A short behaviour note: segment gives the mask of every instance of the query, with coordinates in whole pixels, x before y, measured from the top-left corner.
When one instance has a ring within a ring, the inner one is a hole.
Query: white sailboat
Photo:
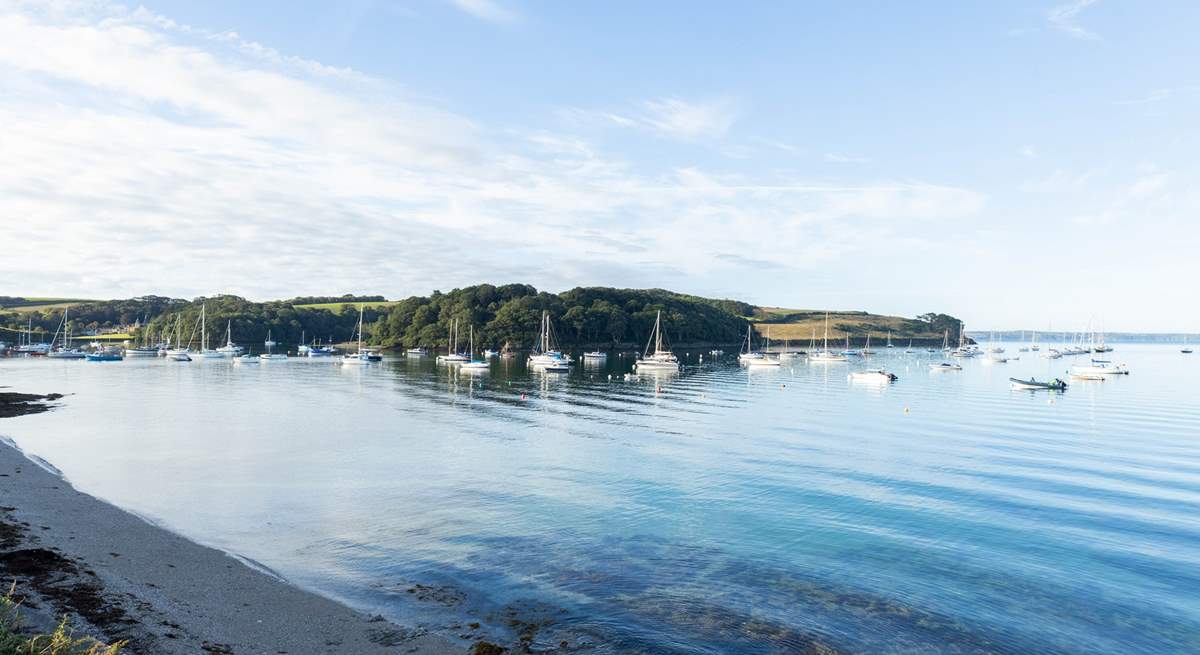
[[[870,349],[870,339],[871,335],[869,331],[866,338],[866,343],[864,349],[860,351],[860,355],[872,355],[876,352]],[[889,343],[887,347],[892,347],[890,343],[890,332],[889,334]]]
[[[272,339],[271,332],[269,329],[266,341],[264,341],[264,345],[267,349],[267,353],[263,353],[258,356],[260,360],[284,360],[288,359],[288,355],[285,353],[274,353],[273,348],[278,344]]]
[[[770,356],[769,352],[770,348],[770,326],[768,325],[765,337],[764,346],[764,352],[760,353],[761,357],[748,359],[744,362],[749,366],[754,367],[777,367],[781,366],[781,362],[780,358]]]
[[[551,322],[548,311],[543,311],[539,337],[531,351],[528,362],[533,367],[555,367],[570,366],[570,359],[556,347]]]
[[[743,349],[739,354],[738,359],[740,363],[747,364],[753,361],[765,359],[765,354],[759,351],[754,351],[752,345],[752,325],[747,324],[747,333]]]
[[[462,363],[459,367],[460,372],[470,373],[487,371],[491,368],[487,360],[478,360],[474,359],[473,325],[469,327],[469,340],[468,361]]]
[[[55,350],[50,351],[46,356],[53,359],[84,359],[87,354],[77,349],[71,348],[70,341],[70,327],[68,318],[69,312],[69,306],[64,308],[63,318],[59,329],[52,338],[52,345],[57,339],[60,331],[63,336],[62,346]]]
[[[635,369],[639,371],[644,370],[673,370],[678,371],[681,367],[680,363],[675,355],[668,349],[663,349],[663,333],[661,327],[661,309],[657,314],[653,330],[642,357],[638,358],[635,362]],[[650,349],[653,343],[653,350]]]
[[[52,343],[41,342],[37,343],[33,343],[32,315],[29,316],[27,330],[22,334],[22,338],[15,350],[17,353],[33,355],[43,355],[49,353],[52,347]]]
[[[363,350],[362,339],[362,333],[364,309],[364,304],[360,303],[360,315],[357,327],[357,351],[354,353],[348,353],[343,355],[341,361],[343,365],[366,365],[371,361],[367,352]]]
[[[209,349],[208,344],[206,326],[206,305],[202,303],[202,307],[200,320],[201,324],[201,349],[198,355],[202,358],[223,358],[224,354],[216,350]]]
[[[450,329],[448,336],[447,355],[437,356],[436,361],[440,363],[453,364],[458,364],[469,360],[467,357],[458,352],[458,319],[452,319]]]
[[[828,346],[829,326],[829,317],[827,312],[825,318],[825,325],[822,349],[810,355],[809,362],[843,362],[848,359],[843,355],[830,351]]]
[[[243,354],[245,349],[241,346],[237,345],[232,341],[231,324],[231,320],[227,320],[227,340],[225,345],[216,349],[217,352],[226,357],[235,357]]]

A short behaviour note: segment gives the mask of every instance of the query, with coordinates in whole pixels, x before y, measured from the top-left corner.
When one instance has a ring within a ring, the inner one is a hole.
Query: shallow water
[[[398,358],[370,367],[341,367],[337,361],[309,360],[242,365],[221,360],[184,363],[132,359],[114,363],[0,359],[0,383],[21,391],[72,393],[57,411],[4,421],[0,431],[58,468],[78,487],[207,544],[253,559],[300,584],[373,612],[456,635],[474,633],[465,623],[479,620],[489,634],[513,634],[538,623],[535,643],[596,652],[699,653],[796,653],[815,641],[850,653],[1200,653],[1200,397],[1193,386],[1200,360],[1167,346],[1121,344],[1108,358],[1129,364],[1133,374],[1095,383],[1079,382],[1064,394],[1010,391],[1008,376],[1049,378],[1082,359],[1041,360],[1032,352],[1007,365],[965,360],[963,372],[930,372],[931,355],[882,350],[869,361],[901,376],[889,386],[851,384],[846,373],[869,364],[810,364],[801,359],[779,370],[745,370],[729,360],[702,364],[693,353],[683,374],[625,380],[628,357],[563,376],[532,373],[519,363],[495,362],[491,372],[467,377],[425,360]]]

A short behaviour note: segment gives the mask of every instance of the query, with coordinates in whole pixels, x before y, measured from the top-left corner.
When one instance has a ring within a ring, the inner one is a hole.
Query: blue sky
[[[525,281],[554,291],[577,285],[654,286],[791,307],[863,309],[908,316],[932,310],[957,314],[977,328],[1081,328],[1091,319],[1111,330],[1196,330],[1200,324],[1196,295],[1199,199],[1196,164],[1200,4],[1097,1],[1011,3],[586,3],[450,0],[401,2],[13,3],[0,2],[0,149],[11,164],[0,169],[0,225],[7,234],[33,234],[0,259],[0,294],[119,296],[156,292],[187,296],[229,291],[259,299],[313,293],[376,292],[394,297],[480,282]]]

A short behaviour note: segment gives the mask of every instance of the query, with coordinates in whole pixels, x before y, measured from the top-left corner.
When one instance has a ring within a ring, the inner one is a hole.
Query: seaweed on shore
[[[118,602],[106,597],[103,586],[90,570],[82,569],[77,563],[55,550],[38,546],[35,538],[29,538],[23,525],[11,520],[5,508],[4,519],[0,519],[0,579],[7,583],[19,583],[19,588],[28,589],[50,604],[60,613],[76,615],[108,637],[114,639],[126,639],[129,627],[135,624]],[[15,599],[31,607],[35,606],[32,598],[22,596]]]
[[[0,418],[7,418],[48,411],[52,406],[45,403],[62,398],[62,394],[53,393],[44,395],[19,393],[14,392],[0,392]]]

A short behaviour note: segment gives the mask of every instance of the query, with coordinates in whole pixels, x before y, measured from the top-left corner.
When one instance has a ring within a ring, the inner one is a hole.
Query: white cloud
[[[826,153],[824,157],[825,161],[833,163],[870,163],[871,159],[851,156],[835,153]]]
[[[1038,154],[1034,147],[1030,145],[1025,145],[1019,151],[1022,157],[1029,158],[1036,158]]]
[[[549,288],[581,284],[672,285],[718,269],[741,275],[738,257],[764,267],[812,268],[917,222],[957,219],[981,212],[987,198],[973,191],[916,182],[837,185],[778,175],[722,175],[691,165],[655,169],[606,155],[580,137],[537,130],[502,130],[405,95],[385,81],[277,53],[228,33],[210,34],[146,12],[99,5],[41,7],[0,5],[0,120],[6,166],[0,167],[0,232],[48,234],[0,257],[0,276],[18,293],[118,296],[154,292],[188,295],[228,291],[259,298],[310,292],[373,291],[396,295],[486,280],[526,280]],[[698,104],[669,99],[645,104],[632,123],[682,140],[725,134],[734,118],[728,103]],[[874,223],[868,238],[845,228],[865,221]],[[616,114],[601,120],[621,124]]]
[[[493,0],[450,0],[456,7],[465,12],[480,19],[496,23],[509,23],[516,20],[516,14]]]
[[[649,130],[667,138],[684,141],[715,140],[725,136],[737,118],[736,103],[730,99],[722,98],[705,101],[688,101],[671,97],[640,102],[635,109],[623,112],[589,110],[572,108],[561,111],[560,116],[573,125],[587,125],[616,126]]]
[[[732,103],[726,99],[700,103],[687,102],[674,97],[644,102],[646,113],[642,121],[667,136],[686,139],[724,136],[734,121],[735,113]]]
[[[1076,38],[1085,39],[1099,39],[1098,35],[1077,24],[1078,15],[1097,1],[1095,0],[1074,0],[1073,2],[1051,8],[1047,13],[1047,19],[1054,28]]]

